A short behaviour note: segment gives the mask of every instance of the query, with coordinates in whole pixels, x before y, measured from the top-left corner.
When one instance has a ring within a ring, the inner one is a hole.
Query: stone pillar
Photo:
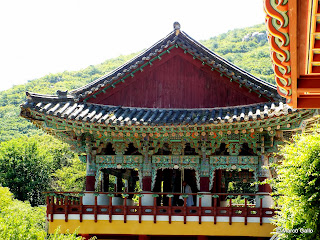
[[[86,175],[86,191],[95,191],[95,180],[96,168],[94,159],[92,154],[88,154],[86,158],[87,162]]]

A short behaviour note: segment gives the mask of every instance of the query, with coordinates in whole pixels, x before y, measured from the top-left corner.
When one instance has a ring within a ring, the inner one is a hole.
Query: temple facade
[[[293,133],[304,129],[314,121],[315,110],[297,110],[290,107],[278,94],[275,86],[255,77],[220,57],[180,30],[180,23],[175,23],[171,33],[130,61],[108,74],[81,88],[68,92],[58,91],[56,95],[44,95],[27,92],[27,102],[21,105],[21,116],[28,119],[46,132],[68,143],[87,167],[86,190],[80,193],[49,193],[47,197],[47,215],[51,234],[59,225],[62,232],[77,230],[84,237],[96,236],[100,239],[124,237],[135,239],[159,239],[171,236],[195,239],[208,239],[212,237],[252,237],[258,239],[270,238],[274,227],[270,222],[274,212],[270,186],[253,184],[273,176],[273,172],[264,167],[277,160],[274,155],[279,145],[290,138]]]

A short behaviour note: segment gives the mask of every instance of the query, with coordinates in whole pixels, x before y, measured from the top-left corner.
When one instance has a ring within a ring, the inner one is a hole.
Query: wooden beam
[[[290,0],[292,1],[288,1],[288,15],[290,23],[289,29],[290,45],[290,55],[291,75],[291,79],[292,101],[290,105],[295,108],[297,107],[297,84],[298,64],[297,41],[297,16],[297,0]]]

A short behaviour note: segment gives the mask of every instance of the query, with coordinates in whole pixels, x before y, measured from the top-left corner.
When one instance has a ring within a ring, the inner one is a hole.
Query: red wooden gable
[[[201,61],[195,59],[190,55],[184,53],[182,49],[178,48],[173,48],[170,53],[163,56],[161,60],[154,61],[152,66],[145,67],[142,72],[136,73],[133,78],[128,78],[125,83],[116,84],[114,88],[110,88],[104,93],[100,93],[94,98],[90,98],[88,102],[97,104],[136,107],[161,108],[205,108],[222,107],[251,104],[255,103],[266,102],[269,100],[254,92],[250,92],[248,88],[244,87],[240,87],[238,83],[230,82],[229,78],[225,76],[221,76],[219,72],[212,70],[206,65],[202,65]]]

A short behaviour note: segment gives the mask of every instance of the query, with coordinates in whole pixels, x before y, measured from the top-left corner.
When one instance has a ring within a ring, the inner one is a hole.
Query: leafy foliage
[[[57,169],[69,169],[74,163],[76,166],[75,171],[82,176],[82,181],[84,181],[84,166],[79,166],[79,159],[69,149],[68,145],[48,135],[38,136],[37,135],[29,138],[23,137],[0,143],[0,184],[5,187],[9,187],[17,199],[24,201],[28,200],[33,206],[45,203],[41,192],[43,192],[54,189],[58,186],[63,185],[64,190],[70,190],[72,189],[67,189],[65,181],[62,180]],[[73,179],[68,179],[69,187],[74,184]],[[61,182],[52,181],[57,179]]]
[[[280,196],[277,201],[278,205],[281,207],[275,224],[279,227],[278,232],[282,233],[282,239],[308,239],[313,240],[320,239],[320,153],[320,134],[316,133],[311,135],[302,135],[296,136],[293,143],[288,144],[280,151],[283,158],[282,163],[276,166],[278,177],[275,181],[274,185],[276,189],[276,193]],[[308,229],[312,229],[313,233],[304,233]]]
[[[13,198],[13,194],[6,188],[0,186],[0,239],[21,240],[41,240],[45,239],[52,240],[80,240],[84,238],[78,237],[76,233],[70,234],[60,234],[60,230],[58,228],[54,234],[48,235],[45,230],[45,221],[46,215],[44,207],[32,207],[28,202],[24,202],[17,200]],[[93,240],[96,238],[91,238]]]
[[[75,192],[84,191],[85,187],[86,165],[82,163],[77,159],[74,159],[72,165],[63,167],[52,174],[52,184],[51,186],[52,190],[57,191],[64,192],[71,191]]]
[[[28,203],[23,202],[13,199],[13,194],[6,188],[0,187],[0,239],[6,239],[17,240],[26,239],[24,240],[33,239],[43,239],[46,237],[46,233],[44,230],[45,226],[45,209],[42,207],[33,207]]]
[[[248,28],[237,29],[228,31],[228,32],[201,42],[205,46],[214,52],[218,54],[234,64],[239,67],[247,71],[253,75],[266,81],[275,84],[274,79],[274,75],[272,67],[272,62],[270,56],[270,49],[267,40],[266,29],[264,24],[261,24]]]

